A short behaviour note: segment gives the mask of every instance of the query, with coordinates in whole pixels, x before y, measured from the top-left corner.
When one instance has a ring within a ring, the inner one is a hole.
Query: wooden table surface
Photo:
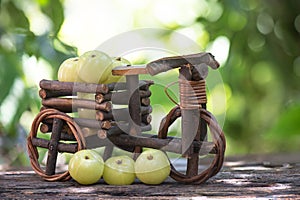
[[[216,176],[209,179],[206,183],[199,185],[195,185],[183,184],[176,182],[171,179],[167,179],[163,184],[155,186],[151,186],[143,184],[137,181],[134,184],[126,186],[113,186],[105,184],[102,179],[98,184],[87,186],[81,186],[72,180],[65,182],[50,182],[44,181],[30,169],[20,170],[0,171],[0,199],[16,199],[20,198],[27,199],[125,199],[201,199],[210,198],[214,199],[225,198],[257,198],[268,199],[283,198],[300,199],[300,153],[285,155],[267,155],[227,158],[223,168]]]

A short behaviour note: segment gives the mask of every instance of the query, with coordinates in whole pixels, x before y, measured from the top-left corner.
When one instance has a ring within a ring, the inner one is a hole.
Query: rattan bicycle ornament
[[[207,101],[205,79],[208,74],[208,65],[213,69],[218,69],[219,64],[209,52],[163,58],[151,62],[143,66],[121,66],[113,69],[112,74],[118,76],[126,76],[126,82],[106,84],[94,84],[71,82],[63,82],[48,80],[41,80],[39,94],[42,100],[42,107],[40,112],[33,121],[31,130],[27,139],[28,149],[31,164],[36,173],[44,179],[50,181],[67,180],[71,177],[68,172],[56,172],[57,153],[62,152],[74,153],[82,149],[88,148],[105,147],[103,155],[104,160],[111,156],[114,146],[132,153],[136,157],[141,153],[144,147],[159,149],[163,151],[178,154],[187,160],[186,172],[178,171],[171,163],[171,171],[170,176],[177,181],[185,183],[202,183],[219,172],[223,164],[226,143],[224,134],[213,115],[205,109]],[[157,135],[148,133],[151,129],[151,116],[152,108],[150,102],[151,92],[149,88],[155,83],[150,80],[139,80],[139,74],[148,74],[153,75],[179,68],[179,103],[175,102],[168,94],[166,89],[166,94],[177,104],[161,121]],[[168,136],[168,128],[181,116],[181,138]],[[82,108],[96,110],[95,119],[77,118],[72,115]],[[203,170],[199,170],[201,156],[208,154],[214,155],[209,166]],[[45,169],[39,162],[39,154],[38,147],[48,149],[48,155]],[[90,100],[79,98],[77,93],[88,93],[95,94],[95,100]],[[50,134],[49,140],[38,137],[37,131]],[[208,141],[208,133],[210,134],[211,141]],[[116,109],[115,105],[124,105]]]

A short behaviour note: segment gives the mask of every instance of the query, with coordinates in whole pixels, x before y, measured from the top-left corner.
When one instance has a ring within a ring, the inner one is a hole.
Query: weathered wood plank
[[[53,198],[58,199],[84,199],[88,198],[95,199],[178,199],[188,199],[192,197],[213,198],[240,198],[244,197],[253,198],[257,197],[270,198],[300,198],[300,162],[298,154],[293,156],[285,155],[287,156],[259,157],[239,158],[238,160],[230,158],[226,160],[224,168],[217,175],[201,185],[195,185],[181,184],[171,179],[167,179],[162,185],[156,186],[151,186],[140,183],[138,180],[133,184],[128,186],[112,186],[105,184],[101,179],[98,184],[87,186],[82,186],[78,184],[73,180],[65,182],[50,182],[44,181],[32,171],[28,170],[22,171],[18,170],[4,172],[0,172],[0,199],[14,199],[18,198],[43,199]]]

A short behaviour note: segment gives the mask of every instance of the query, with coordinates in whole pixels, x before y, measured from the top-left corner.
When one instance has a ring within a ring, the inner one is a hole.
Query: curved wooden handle
[[[167,57],[156,60],[151,62],[146,65],[146,68],[149,74],[153,76],[162,72],[165,72],[172,69],[177,68],[181,66],[189,64],[195,66],[199,65],[203,63],[209,66],[213,69],[217,69],[219,67],[219,63],[215,60],[213,55],[211,53],[203,52],[204,53],[199,53],[180,56]]]

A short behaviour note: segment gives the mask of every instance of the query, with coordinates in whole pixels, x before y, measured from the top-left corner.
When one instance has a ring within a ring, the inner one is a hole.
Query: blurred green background
[[[221,63],[221,67],[218,71],[223,79],[222,89],[225,93],[224,99],[226,106],[214,114],[221,120],[227,140],[227,155],[267,153],[296,152],[300,150],[300,36],[300,1],[296,0],[283,1],[279,0],[248,0],[188,0],[184,1],[158,0],[97,1],[93,0],[82,1],[76,0],[63,1],[57,0],[0,0],[0,7],[0,166],[15,165],[28,165],[28,160],[26,152],[26,138],[33,119],[38,112],[41,105],[38,95],[38,82],[42,79],[57,79],[56,72],[61,62],[68,58],[96,48],[95,44],[99,44],[115,35],[138,28],[162,28],[168,30],[158,37],[167,43],[169,37],[173,31],[177,31],[194,41],[201,47],[201,51],[211,51]],[[161,105],[166,111],[173,106],[168,99],[160,96],[153,91],[152,102],[156,105]],[[213,85],[210,91],[210,96],[218,95],[218,85]],[[137,59],[133,64],[150,61],[146,59]],[[174,78],[174,74],[166,78],[166,82],[171,82]]]

